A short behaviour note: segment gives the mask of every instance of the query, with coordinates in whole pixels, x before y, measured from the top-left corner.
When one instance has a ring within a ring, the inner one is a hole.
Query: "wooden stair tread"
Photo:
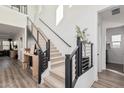
[[[55,53],[59,53],[59,51],[50,51],[50,54]]]
[[[39,88],[49,88],[44,82],[42,85],[38,85]]]
[[[50,50],[57,50],[57,48],[53,47],[54,48],[50,48]]]
[[[60,71],[51,70],[50,72],[54,74],[64,80],[65,78],[65,72],[63,71],[60,72]]]
[[[56,47],[52,47],[50,48],[51,50],[58,49]]]
[[[57,52],[53,52],[49,54],[52,55],[60,54],[63,55],[61,53]]]
[[[61,53],[56,53],[54,54],[50,54],[51,59],[53,57],[62,56]]]
[[[56,49],[52,49],[52,50],[49,51],[51,52],[58,52],[60,51]]]
[[[61,65],[52,69],[51,68],[51,72],[55,73],[56,74],[64,79],[65,77],[65,65],[63,65],[65,64]]]
[[[41,85],[38,86],[44,88],[53,87],[64,88],[65,84],[64,79],[65,81],[64,77],[65,79],[65,63],[64,65],[65,59],[59,51],[50,40],[50,61],[52,62],[51,65],[53,67],[51,71],[50,70],[50,75],[45,78],[44,79],[44,83]],[[44,39],[43,38],[44,37],[39,36],[39,44],[43,50],[46,50],[46,43]],[[37,33],[35,29],[33,29],[33,34],[36,39],[37,37]],[[41,31],[41,33],[45,38],[46,39],[48,39],[46,35]]]
[[[64,61],[64,57],[60,56],[61,57],[54,57],[50,59],[51,62]]]
[[[61,56],[55,56],[57,57],[52,57],[51,60],[53,59],[60,58],[65,58]]]
[[[52,62],[51,65],[61,64],[65,62],[63,61],[59,61],[55,62]]]
[[[49,87],[60,88],[64,88],[64,82],[62,82],[59,80],[55,78],[50,75],[50,76],[45,78],[44,81],[45,79],[45,84]]]

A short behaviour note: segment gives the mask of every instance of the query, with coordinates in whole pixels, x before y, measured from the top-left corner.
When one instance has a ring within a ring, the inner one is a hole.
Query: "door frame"
[[[109,9],[113,9],[111,8],[117,7],[117,5],[112,5],[110,6],[105,8],[97,12],[97,20],[98,18],[97,22],[98,20],[97,29],[97,57],[98,65],[97,66],[98,70],[96,71],[101,72],[103,72],[101,71],[106,69],[106,29],[105,27],[103,31],[103,21],[101,17],[100,18],[100,14],[104,11],[105,11]]]

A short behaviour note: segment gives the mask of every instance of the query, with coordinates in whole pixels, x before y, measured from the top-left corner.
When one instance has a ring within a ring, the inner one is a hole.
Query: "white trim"
[[[124,76],[124,73],[119,72],[114,70],[109,69],[105,69],[112,72],[113,72],[122,76]]]

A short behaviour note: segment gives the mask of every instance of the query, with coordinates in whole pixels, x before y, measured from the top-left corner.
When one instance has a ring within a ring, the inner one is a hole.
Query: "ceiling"
[[[113,6],[103,11],[99,14],[103,20],[111,21],[114,22],[118,22],[122,23],[123,22],[124,24],[124,5],[116,6],[118,5],[114,6]],[[112,15],[112,10],[117,8],[120,8],[120,14]]]
[[[6,39],[10,38],[14,39],[17,35],[18,34],[22,31],[23,31],[23,28],[21,28],[13,26],[2,24],[0,24],[0,39]]]

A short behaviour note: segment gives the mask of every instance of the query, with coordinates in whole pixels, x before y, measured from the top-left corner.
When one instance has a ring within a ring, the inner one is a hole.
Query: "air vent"
[[[120,8],[117,8],[115,9],[112,10],[112,15],[120,14]]]

